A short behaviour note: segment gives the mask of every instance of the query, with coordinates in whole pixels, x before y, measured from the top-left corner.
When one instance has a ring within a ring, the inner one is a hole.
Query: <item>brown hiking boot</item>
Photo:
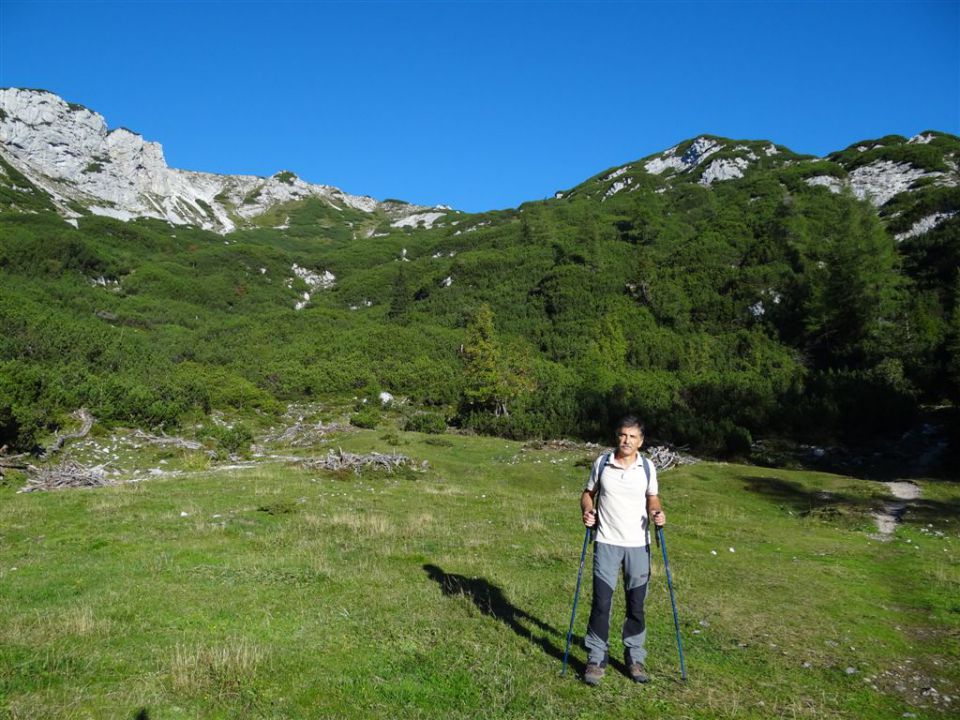
[[[631,663],[628,667],[628,671],[631,678],[634,682],[641,683],[647,683],[650,679],[645,667],[642,663]]]
[[[594,686],[599,684],[605,674],[605,668],[599,665],[593,663],[589,663],[586,668],[584,675],[584,682],[589,685]]]

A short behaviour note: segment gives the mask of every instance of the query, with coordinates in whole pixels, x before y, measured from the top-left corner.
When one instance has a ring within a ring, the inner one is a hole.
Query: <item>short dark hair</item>
[[[633,414],[627,414],[620,419],[616,427],[616,432],[624,428],[628,428],[637,427],[640,431],[641,435],[645,433],[645,426],[642,420],[637,416]]]

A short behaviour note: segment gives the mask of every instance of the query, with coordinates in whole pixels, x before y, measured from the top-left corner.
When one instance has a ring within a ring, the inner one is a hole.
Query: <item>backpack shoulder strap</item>
[[[647,490],[649,490],[651,474],[650,467],[650,461],[646,456],[641,455],[641,459],[646,479]]]
[[[599,493],[602,475],[604,469],[609,462],[612,455],[610,451],[604,453],[600,456],[600,460],[597,466],[596,488]]]

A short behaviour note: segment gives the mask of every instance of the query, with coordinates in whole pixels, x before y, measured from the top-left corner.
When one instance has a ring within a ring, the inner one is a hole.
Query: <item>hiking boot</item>
[[[584,682],[591,686],[597,686],[605,675],[605,668],[595,663],[589,663],[584,673]]]
[[[629,676],[634,682],[641,683],[647,683],[650,679],[645,667],[642,663],[635,663],[637,662],[629,664],[628,668]]]

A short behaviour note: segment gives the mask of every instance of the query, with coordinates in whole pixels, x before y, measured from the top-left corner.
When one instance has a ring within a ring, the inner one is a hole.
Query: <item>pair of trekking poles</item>
[[[663,557],[673,614],[681,671],[681,679],[686,681],[686,674],[679,622],[665,540],[662,527],[657,526],[657,538],[662,549]],[[572,636],[587,549],[594,529],[589,527],[585,531],[573,604],[563,661],[562,675],[566,674],[569,652]]]

